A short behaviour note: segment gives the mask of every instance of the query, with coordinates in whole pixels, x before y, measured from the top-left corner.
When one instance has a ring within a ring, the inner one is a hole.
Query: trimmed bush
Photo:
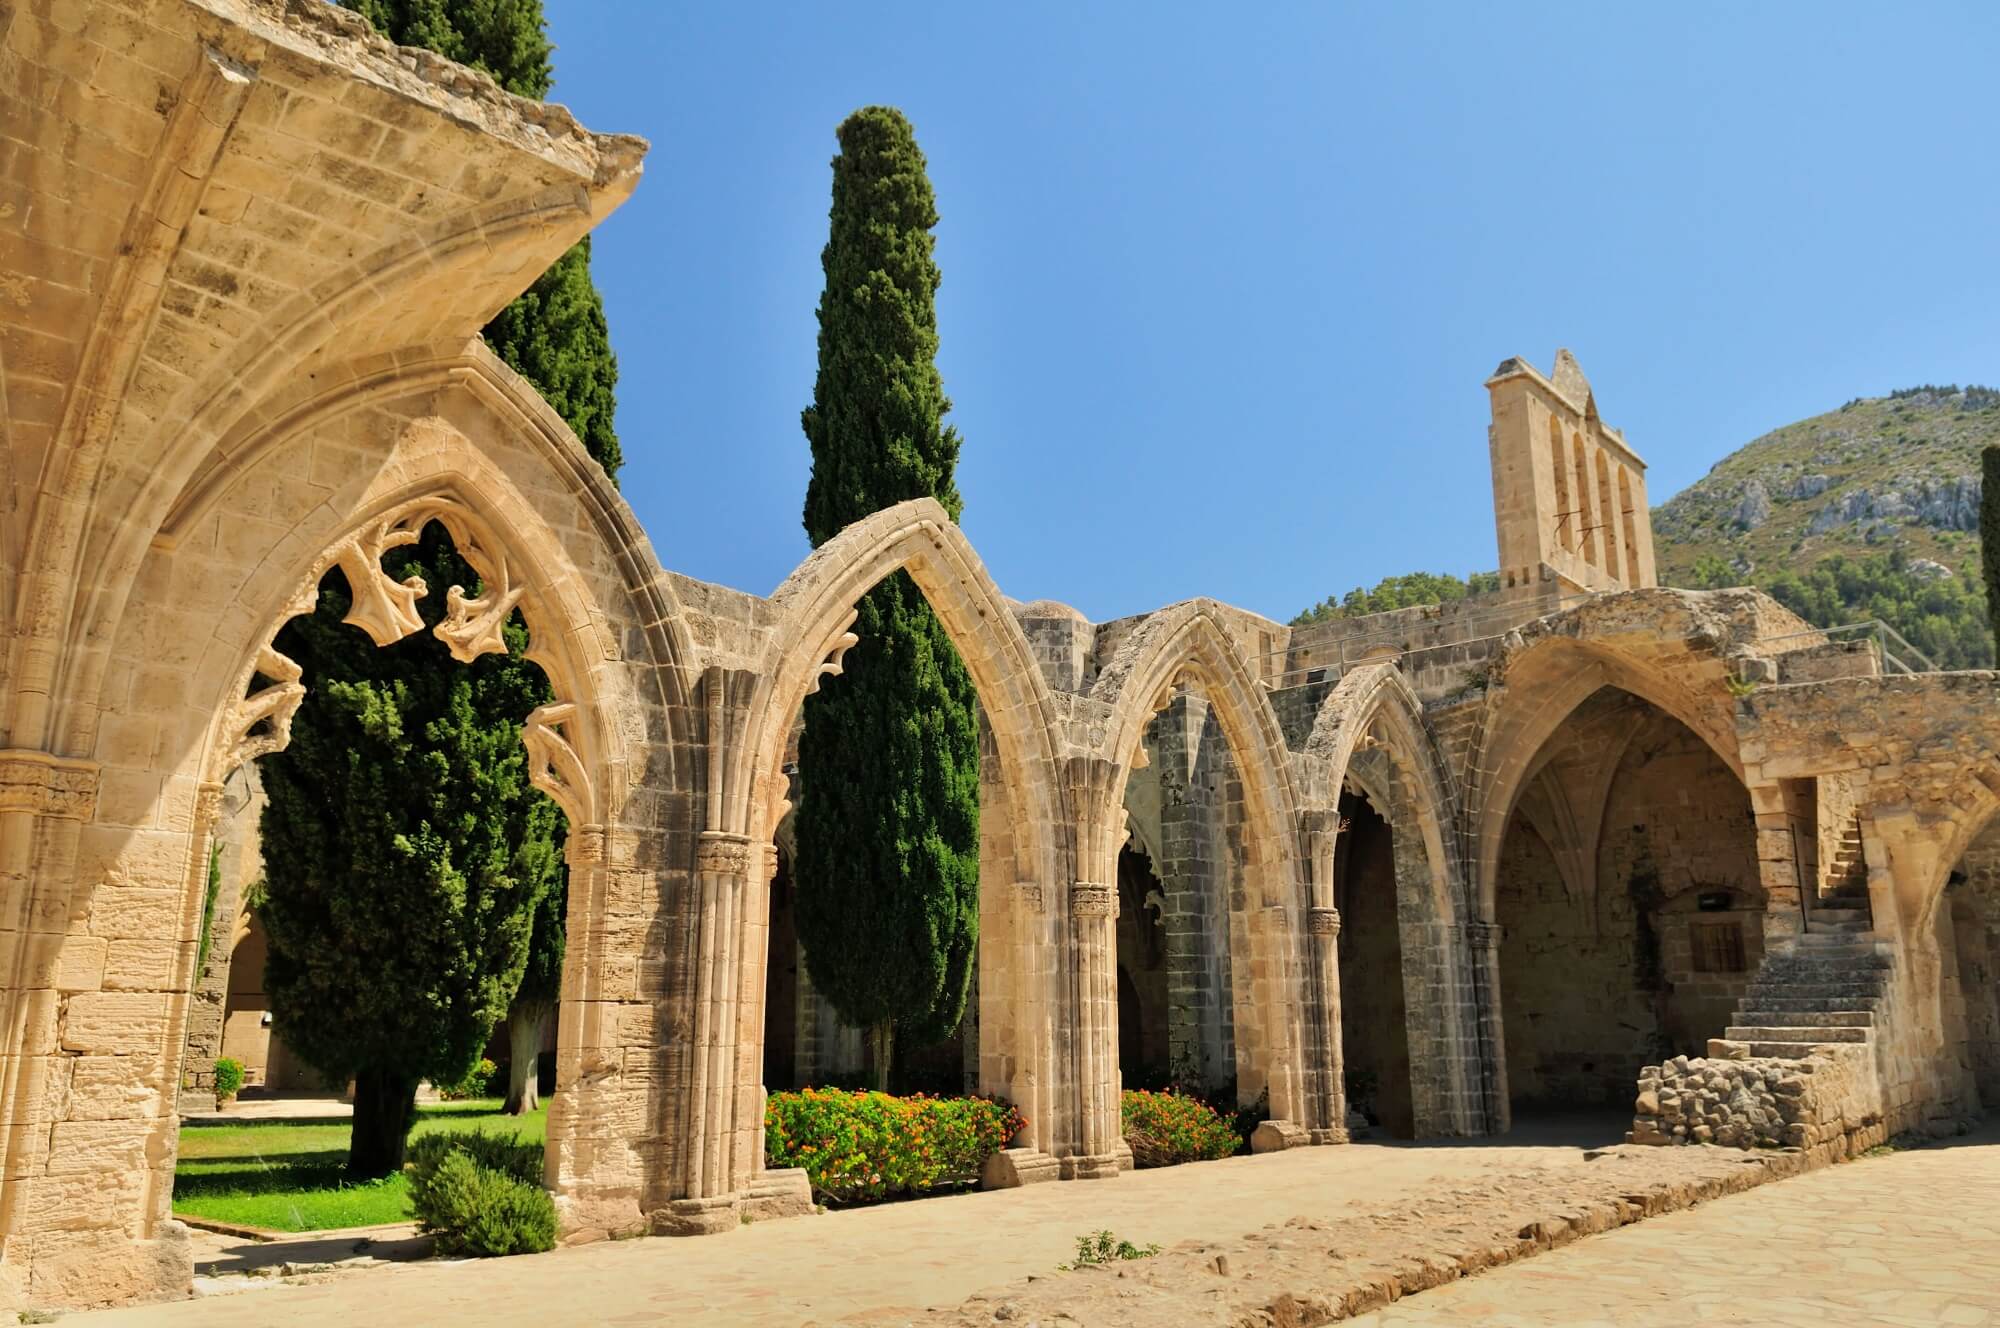
[[[1164,1092],[1124,1091],[1122,1101],[1123,1135],[1132,1149],[1136,1165],[1143,1168],[1228,1157],[1235,1153],[1242,1141],[1232,1117],[1224,1117],[1199,1099],[1169,1090]]]
[[[505,1079],[501,1071],[491,1059],[482,1057],[456,1082],[436,1085],[441,1097],[447,1100],[460,1100],[503,1095],[505,1088]]]
[[[216,1060],[213,1071],[215,1092],[218,1099],[234,1098],[244,1084],[245,1072],[242,1063],[234,1058],[223,1057]]]
[[[1010,1103],[984,1098],[895,1097],[885,1093],[808,1088],[799,1092],[770,1094],[766,1112],[766,1156],[769,1167],[804,1167],[816,1196],[844,1203],[917,1193],[975,1181],[985,1160],[1025,1128],[1026,1120]]]
[[[556,1220],[552,1198],[541,1186],[543,1147],[502,1134],[461,1131],[422,1135],[410,1143],[406,1165],[412,1208],[421,1230],[434,1236],[438,1253],[489,1256],[543,1251],[554,1247]]]

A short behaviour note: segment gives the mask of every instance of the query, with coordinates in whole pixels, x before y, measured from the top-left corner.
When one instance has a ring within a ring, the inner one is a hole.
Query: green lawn
[[[266,1122],[188,1125],[181,1129],[173,1206],[175,1214],[286,1231],[309,1231],[410,1221],[406,1178],[400,1174],[372,1183],[351,1184],[341,1178],[350,1140],[350,1124],[339,1120],[290,1124]],[[471,1129],[511,1133],[524,1140],[542,1141],[546,1123],[546,1103],[531,1116],[516,1118],[500,1114],[500,1099],[476,1099],[421,1107],[411,1138],[438,1131]]]

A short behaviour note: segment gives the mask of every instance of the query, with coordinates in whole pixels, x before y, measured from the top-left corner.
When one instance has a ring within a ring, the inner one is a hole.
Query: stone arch
[[[802,562],[768,600],[778,622],[762,658],[748,712],[747,741],[736,748],[721,789],[710,789],[711,807],[721,818],[715,826],[767,841],[786,811],[778,765],[791,727],[820,676],[839,672],[859,599],[895,571],[906,571],[924,594],[968,668],[1000,752],[1005,781],[1027,804],[1017,811],[1019,881],[1036,882],[1052,878],[1056,851],[1047,830],[1060,822],[1062,810],[1054,701],[1026,637],[968,540],[934,499],[920,498],[888,508],[846,528]]]
[[[1208,601],[1196,600],[1170,607],[1148,618],[1121,644],[1094,684],[1091,697],[1112,707],[1099,749],[1109,779],[1099,803],[1106,824],[1087,835],[1079,849],[1079,880],[1115,880],[1116,849],[1123,841],[1125,789],[1151,721],[1185,682],[1199,683],[1208,698],[1243,782],[1248,823],[1244,866],[1251,888],[1246,916],[1251,975],[1233,974],[1238,1090],[1247,1099],[1257,1088],[1268,1093],[1272,1118],[1306,1126],[1317,1117],[1315,1014],[1307,976],[1314,962],[1306,942],[1310,898],[1299,860],[1300,802],[1290,753],[1265,691]],[[1112,862],[1096,860],[1108,845]]]
[[[1642,661],[1604,645],[1567,636],[1549,636],[1497,660],[1476,762],[1476,785],[1468,791],[1468,832],[1478,918],[1493,921],[1498,862],[1505,829],[1525,789],[1536,773],[1543,748],[1578,706],[1603,687],[1612,686],[1646,701],[1685,725],[1708,745],[1740,781],[1744,775],[1728,693],[1719,688],[1720,699],[1699,697],[1658,663]]]
[[[928,600],[971,674],[990,736],[995,778],[982,777],[979,998],[981,1089],[1007,1095],[1027,1112],[1034,1146],[1052,1155],[1071,1141],[1075,1127],[1056,1098],[1059,1012],[1063,1005],[1056,910],[1049,908],[1046,890],[1063,876],[1057,830],[1066,819],[1054,701],[1022,630],[964,535],[934,499],[922,498],[893,506],[850,526],[809,556],[769,598],[771,633],[742,669],[711,664],[701,683],[709,762],[697,822],[702,828],[696,863],[717,912],[703,929],[714,928],[718,972],[700,977],[695,998],[696,1044],[717,1049],[693,1071],[689,1201],[714,1199],[762,1183],[761,1115],[751,1115],[762,1086],[761,1032],[767,947],[767,878],[746,867],[744,885],[733,893],[721,884],[735,879],[735,859],[763,853],[789,809],[783,753],[806,696],[826,674],[839,672],[860,598],[896,570],[907,572]]]
[[[1454,781],[1423,715],[1422,703],[1399,668],[1392,661],[1363,666],[1345,676],[1319,708],[1306,743],[1307,752],[1322,761],[1328,788],[1336,799],[1341,782],[1350,774],[1376,784],[1375,793],[1407,802],[1416,813],[1431,879],[1430,891],[1440,919],[1458,923],[1471,916],[1471,903],[1455,852],[1459,807]],[[1357,752],[1380,746],[1407,788],[1399,794],[1355,768]]]
[[[474,337],[485,319],[546,268],[550,229],[580,236],[627,197],[637,178],[637,155],[601,163],[608,189],[580,192],[571,183],[487,203],[409,232],[295,294],[203,367],[203,373],[143,415],[144,428],[123,427],[117,410],[98,411],[78,421],[63,459],[67,487],[97,494],[94,510],[131,509],[136,518],[101,532],[84,526],[82,512],[57,503],[46,506],[27,546],[104,569],[94,605],[72,607],[65,632],[70,649],[106,631],[122,611],[125,587],[144,559],[146,547],[195,474],[236,429],[263,421],[292,382],[319,382],[333,394],[352,383],[351,359],[384,344],[410,347]],[[103,460],[118,440],[135,442],[129,463],[106,473]],[[79,383],[76,393],[111,393],[118,366],[106,364],[103,384]],[[426,327],[409,328],[406,312],[414,307],[441,310]],[[59,712],[52,717],[57,732],[72,733],[79,721]],[[77,699],[95,695],[93,678],[65,691]],[[134,318],[147,310],[135,307],[105,312]],[[63,572],[49,566],[37,572],[61,579]]]
[[[549,1130],[549,1174],[568,1232],[639,1227],[639,1214],[623,1183],[641,1159],[602,1122],[624,1095],[653,1089],[583,1072],[585,1057],[638,995],[599,921],[641,884],[631,869],[639,835],[626,808],[632,784],[672,785],[678,769],[663,737],[681,728],[677,622],[649,547],[589,521],[557,527],[550,515],[577,503],[630,520],[576,442],[517,379],[479,370],[475,353],[467,376],[384,395],[341,426],[370,441],[358,462],[275,522],[264,508],[289,478],[310,474],[312,450],[336,431],[332,420],[316,416],[238,467],[174,537],[149,544],[134,593],[101,649],[102,694],[78,732],[98,770],[98,800],[79,830],[72,874],[43,883],[71,926],[47,940],[73,1055],[103,1058],[102,1075],[126,1090],[96,1131],[155,1160],[105,1204],[105,1219],[140,1236],[125,1254],[155,1271],[104,1274],[173,1280],[165,1223],[171,1191],[175,1094],[201,909],[201,875],[223,780],[234,766],[284,745],[290,712],[304,692],[297,669],[270,646],[284,620],[307,607],[323,573],[338,562],[356,588],[356,623],[383,645],[422,626],[412,607],[423,591],[382,574],[379,554],[441,520],[485,582],[479,597],[426,586],[450,606],[436,634],[463,660],[498,647],[497,627],[518,605],[530,623],[533,657],[549,675],[560,699],[532,715],[524,736],[536,785],[556,798],[571,818],[571,934],[594,939],[572,949],[563,997],[564,1067]],[[52,1138],[10,1137],[8,1162],[29,1190],[67,1163],[60,1124]],[[583,462],[565,475],[549,463],[549,445]],[[23,1063],[18,1089],[55,1066]],[[579,1134],[607,1139],[578,1149]]]
[[[1479,956],[1473,955],[1467,925],[1473,911],[1457,849],[1458,802],[1452,778],[1408,680],[1393,662],[1380,662],[1351,671],[1321,703],[1306,741],[1306,753],[1318,762],[1330,805],[1338,808],[1340,791],[1350,783],[1364,791],[1370,804],[1388,823],[1394,863],[1396,948],[1410,1061],[1408,1078],[1412,1128],[1417,1135],[1472,1134],[1494,1125],[1487,1086],[1498,1053],[1487,1044],[1489,1029]],[[1326,904],[1335,903],[1333,871],[1322,872]],[[1344,920],[1341,935],[1354,936]]]

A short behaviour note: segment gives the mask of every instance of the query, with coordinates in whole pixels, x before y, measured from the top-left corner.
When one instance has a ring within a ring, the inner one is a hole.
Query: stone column
[[[1122,1139],[1117,1031],[1115,934],[1116,892],[1112,886],[1080,881],[1071,888],[1070,905],[1077,994],[1075,1012],[1078,1059],[1081,1153],[1064,1161],[1064,1178],[1093,1178],[1118,1174],[1118,1149]]]
[[[1307,921],[1318,1028],[1316,1079],[1318,1120],[1310,1127],[1309,1138],[1315,1144],[1348,1143],[1342,1040],[1338,937],[1341,920],[1337,909],[1331,906],[1314,906],[1308,910]]]
[[[660,855],[659,833],[572,823],[566,839],[569,891],[566,949],[559,997],[557,1079],[548,1114],[545,1182],[555,1196],[562,1240],[571,1243],[644,1233],[647,1209],[663,1204],[674,1187],[664,1143],[647,1127],[653,1090],[672,1084],[679,1068],[666,1061],[655,1013],[670,984],[665,964],[644,961],[649,918],[659,909],[663,880],[640,863]]]
[[[1506,1133],[1511,1127],[1511,1108],[1506,1072],[1505,1039],[1500,966],[1503,929],[1499,924],[1472,920],[1465,926],[1478,1006],[1476,1015],[1481,1051],[1479,1071],[1487,1133]]]

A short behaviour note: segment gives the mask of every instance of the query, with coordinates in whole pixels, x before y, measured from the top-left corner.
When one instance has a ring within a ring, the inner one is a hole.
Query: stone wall
[[[1678,1056],[1640,1071],[1631,1142],[1645,1144],[1692,1143],[1744,1148],[1802,1148],[1817,1159],[1842,1160],[1888,1139],[1873,1066],[1866,1050],[1828,1047],[1800,1059],[1750,1058],[1730,1059]]]

